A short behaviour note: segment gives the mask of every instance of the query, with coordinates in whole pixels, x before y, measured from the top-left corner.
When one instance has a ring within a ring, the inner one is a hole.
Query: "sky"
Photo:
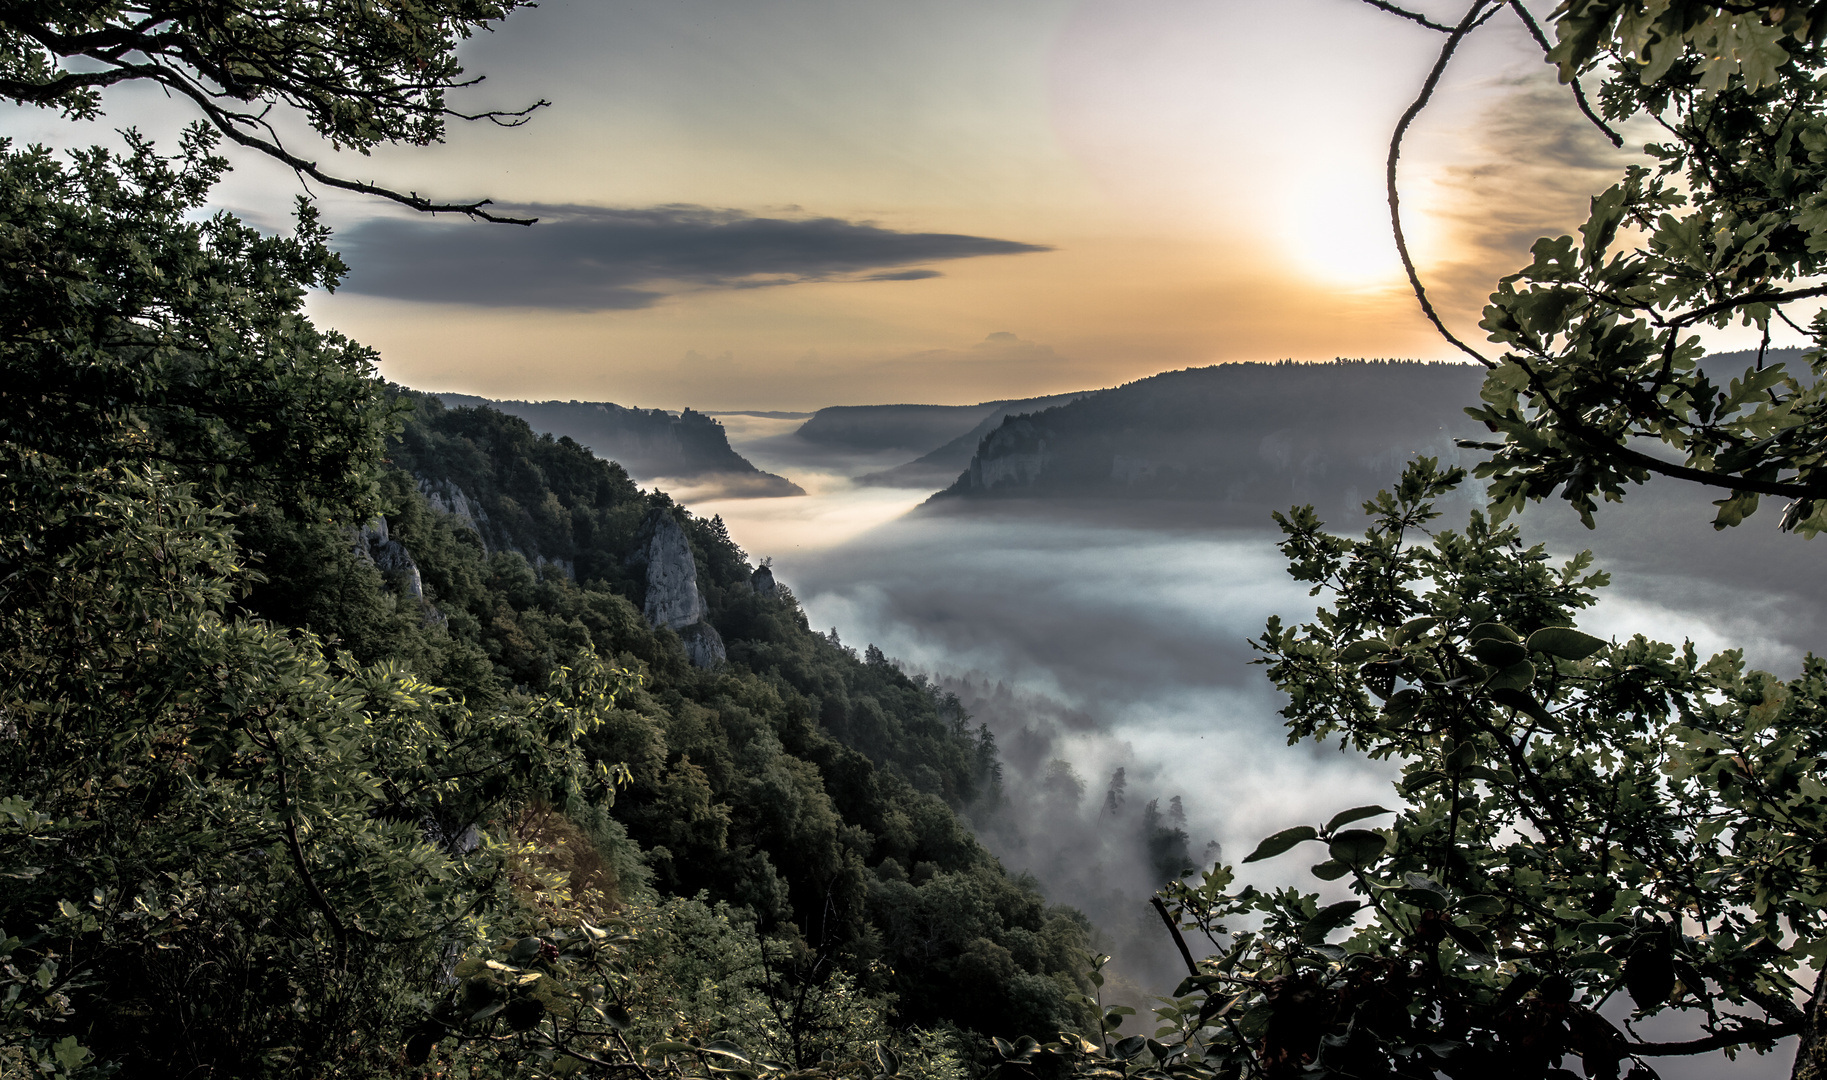
[[[549,0],[464,45],[463,62],[486,82],[453,100],[464,109],[552,102],[522,129],[456,124],[444,145],[337,154],[297,128],[287,136],[333,170],[442,198],[488,197],[543,219],[530,229],[414,215],[368,197],[318,192],[353,271],[338,293],[313,298],[314,317],[380,350],[384,375],[418,388],[517,398],[605,400],[648,407],[797,409],[891,401],[964,403],[1107,386],[1173,368],[1235,360],[1450,355],[1417,315],[1389,241],[1381,175],[1390,130],[1424,78],[1439,37],[1353,0],[626,0]],[[1443,309],[1468,334],[1493,280],[1518,266],[1535,235],[1568,230],[1623,164],[1578,117],[1516,21],[1506,15],[1465,48],[1409,142],[1403,175],[1412,244]],[[147,86],[111,90],[102,122],[77,126],[16,109],[3,122],[16,138],[91,142],[128,123],[168,135],[188,113]],[[242,154],[218,201],[252,220],[279,227],[301,182],[277,165]],[[1450,20],[1451,8],[1435,0],[1417,5]]]

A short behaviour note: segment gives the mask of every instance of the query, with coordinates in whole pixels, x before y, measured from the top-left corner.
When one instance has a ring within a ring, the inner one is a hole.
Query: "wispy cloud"
[[[576,206],[528,205],[511,209],[542,220],[530,228],[388,218],[370,219],[342,233],[341,245],[355,268],[344,286],[350,292],[408,300],[492,307],[532,307],[571,310],[644,309],[671,294],[695,290],[756,288],[835,280],[912,281],[939,276],[939,272],[916,264],[986,256],[1044,252],[1047,246],[964,234],[897,231],[869,222],[827,217],[762,217],[741,211],[682,204],[631,210]]]
[[[1429,275],[1440,287],[1447,306],[1461,309],[1466,317],[1476,319],[1497,279],[1529,263],[1531,247],[1539,237],[1572,233],[1587,216],[1590,198],[1620,179],[1626,164],[1643,159],[1632,149],[1642,143],[1626,130],[1626,148],[1617,150],[1577,109],[1568,90],[1533,74],[1513,83],[1513,89],[1485,113],[1477,130],[1468,134],[1475,162],[1450,168],[1441,181],[1455,208],[1444,214],[1457,238],[1458,258],[1433,267]]]

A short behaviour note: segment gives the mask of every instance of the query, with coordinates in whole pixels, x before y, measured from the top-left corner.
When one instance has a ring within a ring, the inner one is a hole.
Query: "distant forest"
[[[1417,453],[1455,462],[1460,454],[1453,440],[1482,431],[1462,410],[1476,398],[1483,370],[1468,364],[1343,359],[1328,363],[1235,363],[1163,373],[1033,413],[1009,415],[983,437],[969,466],[936,500],[1065,497],[1181,499],[1233,506],[1266,518],[1266,510],[1310,501],[1327,509],[1352,506],[1371,495]]]

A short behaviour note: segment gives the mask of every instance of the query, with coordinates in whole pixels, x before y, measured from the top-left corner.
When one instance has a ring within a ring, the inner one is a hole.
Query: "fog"
[[[1050,897],[1091,914],[1131,996],[1169,991],[1180,972],[1171,944],[1145,901],[1160,882],[1141,836],[1141,819],[1151,799],[1166,827],[1173,797],[1180,797],[1190,862],[1207,866],[1220,849],[1233,863],[1270,832],[1369,802],[1394,807],[1393,768],[1325,745],[1286,745],[1275,695],[1248,647],[1270,614],[1305,619],[1321,601],[1287,576],[1273,526],[1213,525],[1188,516],[1183,507],[1145,503],[977,502],[952,510],[917,509],[931,490],[858,486],[846,479],[898,462],[834,457],[790,438],[797,421],[728,417],[732,444],[761,468],[788,476],[808,489],[807,497],[704,503],[695,511],[721,514],[751,557],[771,556],[776,575],[796,593],[817,628],[833,627],[850,647],[869,643],[954,692],[999,740],[1008,804],[973,816],[980,836],[1011,870],[1032,872]],[[1599,531],[1589,534],[1562,508],[1532,508],[1520,519],[1526,533],[1562,555],[1592,546],[1615,579],[1580,625],[1596,634],[1694,640],[1704,654],[1736,645],[1755,665],[1789,675],[1818,634],[1818,545],[1776,534],[1772,511],[1725,535],[1713,534],[1704,498],[1661,492],[1631,508],[1601,510]],[[1255,883],[1316,886],[1298,852],[1250,868]],[[1120,767],[1126,784],[1118,814],[1105,813],[1109,780]],[[1750,1077],[1779,1059],[1740,1060],[1734,1071]],[[1463,524],[1463,506],[1439,523]],[[1362,521],[1334,523],[1357,532]]]

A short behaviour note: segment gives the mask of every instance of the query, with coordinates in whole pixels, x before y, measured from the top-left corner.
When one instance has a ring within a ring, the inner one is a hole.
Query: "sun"
[[[1321,174],[1293,181],[1284,192],[1278,217],[1281,246],[1303,276],[1326,285],[1358,288],[1386,286],[1400,281],[1404,273],[1392,236],[1388,209],[1381,188],[1353,175]]]

